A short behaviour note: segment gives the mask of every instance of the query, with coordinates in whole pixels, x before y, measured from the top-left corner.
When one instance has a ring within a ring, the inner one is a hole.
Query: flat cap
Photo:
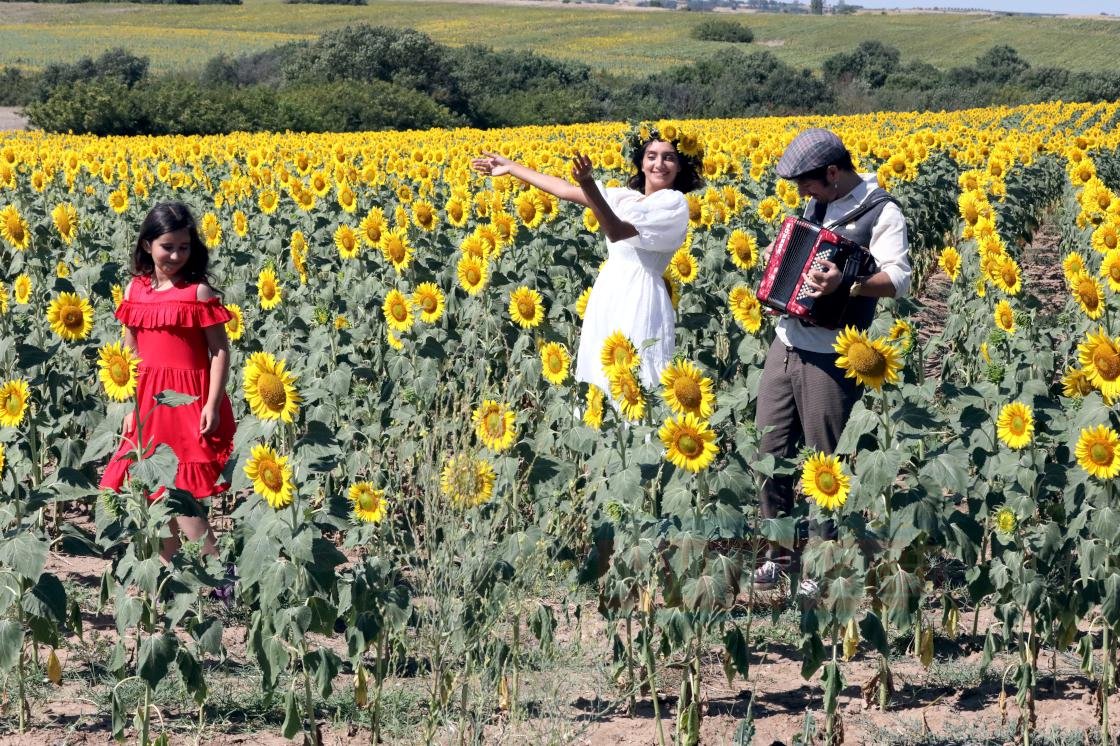
[[[779,177],[791,179],[806,173],[844,160],[847,150],[839,137],[829,130],[820,128],[809,128],[800,133],[786,148],[776,167],[776,172]]]

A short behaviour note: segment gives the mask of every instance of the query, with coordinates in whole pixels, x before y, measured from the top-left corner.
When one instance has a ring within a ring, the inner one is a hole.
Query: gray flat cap
[[[829,130],[820,128],[810,128],[798,134],[785,150],[776,167],[776,172],[779,177],[791,179],[824,166],[843,161],[847,150],[839,137]]]

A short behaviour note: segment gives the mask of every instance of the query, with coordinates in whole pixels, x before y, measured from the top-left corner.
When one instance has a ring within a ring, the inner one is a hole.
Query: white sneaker
[[[777,588],[781,583],[783,572],[780,566],[776,563],[770,560],[766,560],[760,566],[755,569],[753,576],[753,586],[755,590],[762,591],[768,591]]]
[[[802,578],[799,583],[797,593],[798,597],[807,601],[815,601],[819,598],[820,590],[818,582],[809,578]]]

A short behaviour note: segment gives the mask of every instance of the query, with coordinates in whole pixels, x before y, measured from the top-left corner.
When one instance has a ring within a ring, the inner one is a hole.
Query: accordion
[[[873,274],[878,270],[874,258],[864,247],[828,229],[801,218],[789,217],[783,221],[776,238],[756,297],[764,306],[800,319],[805,323],[829,329],[838,329],[848,304],[850,287],[856,278]],[[809,295],[810,289],[804,276],[811,271],[822,270],[825,260],[833,262],[842,274],[841,284],[834,293],[814,298]]]

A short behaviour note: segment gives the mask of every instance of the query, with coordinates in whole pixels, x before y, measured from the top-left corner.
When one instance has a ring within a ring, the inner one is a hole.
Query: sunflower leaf
[[[159,405],[171,407],[176,407],[186,405],[198,400],[199,397],[178,392],[171,389],[167,389],[153,396]]]

